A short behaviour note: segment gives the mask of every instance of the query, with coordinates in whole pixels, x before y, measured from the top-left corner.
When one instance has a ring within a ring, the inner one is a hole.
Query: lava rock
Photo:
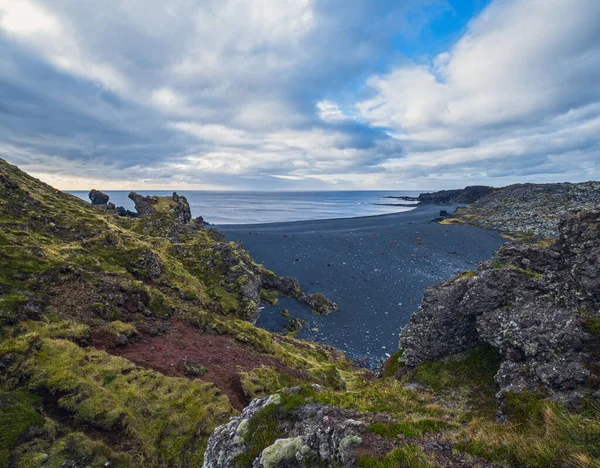
[[[92,205],[106,205],[109,201],[109,196],[100,191],[93,189],[89,192],[89,196]]]
[[[278,423],[283,436],[267,447],[253,461],[252,468],[269,468],[286,467],[290,468],[310,466],[356,466],[357,458],[355,450],[363,441],[362,435],[368,430],[363,423],[352,418],[350,412],[331,407],[314,404],[307,404],[289,412],[282,407],[282,394],[275,394],[270,396],[253,400],[243,411],[241,415],[233,418],[228,423],[217,428],[210,437],[204,457],[203,468],[232,468],[236,466],[235,461],[238,455],[247,452],[250,435],[249,430],[250,421],[263,409],[274,406],[274,410],[278,415]]]
[[[498,398],[509,392],[543,391],[555,400],[574,406],[583,397],[591,395],[600,382],[598,376],[591,371],[600,340],[593,324],[600,322],[600,236],[597,229],[600,224],[600,208],[570,216],[562,220],[559,226],[559,236],[555,244],[546,248],[529,244],[515,243],[505,245],[475,271],[426,290],[421,307],[401,333],[402,362],[410,367],[471,349],[484,342],[498,349],[502,358],[499,370],[495,378],[499,388]]]

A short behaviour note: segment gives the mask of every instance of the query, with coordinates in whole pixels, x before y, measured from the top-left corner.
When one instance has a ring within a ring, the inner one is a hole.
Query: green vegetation
[[[11,452],[19,437],[23,434],[31,427],[38,427],[44,425],[44,418],[36,409],[40,404],[40,398],[35,395],[28,392],[19,390],[11,392],[0,391],[0,466],[8,467]]]
[[[275,393],[283,388],[296,386],[302,381],[289,375],[283,373],[272,367],[262,366],[248,372],[243,371],[239,373],[242,387],[245,395],[249,398],[254,398]]]
[[[435,464],[430,461],[421,448],[412,445],[408,445],[404,447],[396,449],[384,456],[379,457],[361,456],[358,461],[358,468],[434,468]]]
[[[128,361],[94,349],[83,349],[71,342],[62,340],[44,339],[39,350],[26,355],[21,365],[21,374],[28,377],[27,388],[36,393],[56,395],[59,408],[73,413],[75,422],[101,430],[122,433],[135,442],[138,460],[151,464],[156,463],[169,465],[196,464],[201,460],[204,445],[208,436],[217,425],[225,421],[232,412],[229,402],[212,384],[193,380],[165,377],[153,371],[139,368]]]
[[[440,393],[446,389],[465,389],[475,398],[493,398],[495,387],[494,377],[498,370],[500,362],[500,356],[497,350],[491,346],[485,344],[462,355],[453,356],[445,360],[428,362],[416,368],[412,376],[414,380]]]
[[[245,439],[247,446],[247,450],[236,457],[235,462],[236,466],[251,468],[255,458],[259,456],[265,448],[273,444],[277,438],[283,437],[284,433],[280,425],[280,421],[287,415],[283,414],[280,406],[276,404],[270,404],[256,413],[248,423],[247,428],[242,435]]]
[[[258,306],[244,291],[259,283],[260,275],[275,275],[256,264],[238,244],[227,242],[215,230],[179,230],[172,220],[174,202],[167,197],[155,199],[156,216],[138,219],[121,218],[100,207],[95,208],[67,194],[58,192],[0,160],[0,428],[0,466],[59,468],[68,460],[82,466],[200,466],[207,440],[214,428],[236,413],[222,389],[196,378],[170,377],[94,348],[105,340],[126,345],[141,332],[145,336],[162,333],[176,319],[196,328],[199,334],[225,335],[269,364],[250,370],[237,369],[244,394],[250,398],[268,395],[287,387],[302,387],[296,394],[281,392],[280,404],[268,406],[255,415],[244,432],[250,449],[236,458],[238,466],[247,466],[278,438],[287,437],[281,423],[295,420],[301,405],[311,403],[358,411],[369,421],[370,437],[396,439],[398,435],[418,439],[430,434],[453,443],[454,449],[491,460],[499,466],[600,466],[600,408],[592,402],[580,412],[571,412],[535,393],[505,395],[502,408],[509,422],[497,423],[494,377],[501,358],[491,346],[483,346],[458,356],[424,364],[413,370],[403,368],[400,351],[389,357],[380,379],[370,380],[338,351],[325,346],[274,335],[247,322]],[[360,456],[358,467],[430,467],[436,463],[415,439],[383,456]],[[188,362],[187,375],[210,380],[213,373],[209,362]],[[589,331],[600,336],[600,319],[587,311],[581,311]],[[507,264],[494,264],[492,268],[512,268],[534,280],[542,274]],[[259,299],[275,305],[278,292],[261,288]],[[316,308],[329,306],[324,296],[312,295]],[[477,271],[460,273],[459,279],[474,278]],[[554,240],[542,239],[536,244],[547,248]],[[444,224],[470,221],[466,218],[444,220]],[[321,384],[323,392],[310,388],[313,383]],[[309,466],[319,466],[319,460],[310,460]]]
[[[440,420],[428,419],[423,419],[413,422],[408,421],[392,424],[376,423],[369,426],[369,430],[378,435],[389,438],[395,438],[400,434],[410,438],[419,437],[426,433],[434,433],[444,429],[452,428],[452,425]]]
[[[507,263],[495,262],[490,265],[492,269],[500,269],[509,268],[517,271],[523,274],[532,279],[541,279],[543,275],[540,273],[532,270],[526,269]]]

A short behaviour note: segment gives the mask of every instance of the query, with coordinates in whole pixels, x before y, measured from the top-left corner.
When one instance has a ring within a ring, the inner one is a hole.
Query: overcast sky
[[[600,0],[241,0],[0,0],[0,156],[61,189],[282,189],[435,189],[477,184],[504,185],[516,182],[580,181],[600,178]]]

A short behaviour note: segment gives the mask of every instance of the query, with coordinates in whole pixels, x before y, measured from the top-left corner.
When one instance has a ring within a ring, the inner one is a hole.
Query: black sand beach
[[[255,225],[216,226],[231,240],[239,240],[256,260],[281,275],[296,277],[306,293],[321,292],[339,305],[339,311],[325,317],[313,315],[310,310],[287,298],[280,298],[280,305],[263,309],[257,325],[272,331],[282,331],[289,319],[280,314],[283,309],[288,309],[293,316],[308,321],[297,337],[332,345],[346,352],[348,356],[374,368],[381,358],[396,351],[398,346],[398,333],[418,307],[423,293],[427,287],[449,279],[460,271],[475,268],[478,261],[486,260],[505,240],[496,232],[472,227],[455,225],[441,225],[432,221],[442,208],[452,213],[455,206],[423,206],[409,212],[361,218],[309,221]]]

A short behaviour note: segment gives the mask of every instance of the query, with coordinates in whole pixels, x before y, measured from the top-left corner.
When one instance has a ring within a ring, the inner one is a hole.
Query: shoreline
[[[339,310],[327,316],[316,316],[305,306],[298,305],[293,299],[281,297],[279,306],[264,306],[256,325],[270,331],[283,332],[289,319],[281,313],[286,308],[293,318],[298,318],[307,322],[296,337],[330,345],[346,352],[353,361],[364,360],[365,365],[373,369],[377,367],[380,359],[397,351],[399,332],[419,306],[423,292],[428,287],[449,279],[459,272],[477,267],[477,262],[487,260],[499,246],[507,241],[498,232],[464,225],[441,225],[433,221],[441,208],[451,212],[460,205],[423,205],[408,211],[361,217],[254,224],[212,226],[223,232],[228,240],[240,241],[256,261],[281,275],[297,278],[303,290],[308,293],[320,292],[339,305]]]
[[[457,208],[466,206],[462,204],[454,204],[452,205],[415,205],[413,209],[395,212],[360,216],[319,219],[314,219],[291,221],[280,221],[264,223],[240,224],[211,224],[208,226],[217,229],[239,229],[247,227],[255,228],[266,227],[273,227],[298,226],[304,224],[311,224],[316,223],[323,224],[333,222],[338,222],[373,219],[380,218],[390,218],[412,214],[438,213],[443,209],[450,209],[453,211]],[[436,217],[435,215],[432,220]]]

